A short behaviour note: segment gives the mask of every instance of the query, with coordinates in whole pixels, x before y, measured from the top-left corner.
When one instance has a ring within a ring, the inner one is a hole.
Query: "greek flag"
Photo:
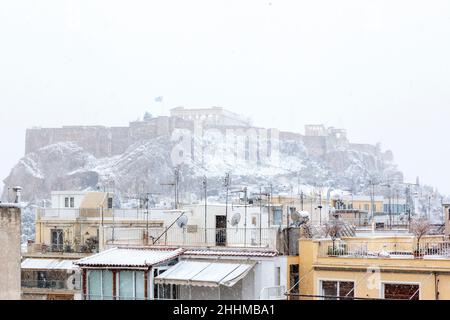
[[[162,102],[163,101],[163,97],[161,96],[159,96],[153,99],[155,100],[153,101],[158,102]]]

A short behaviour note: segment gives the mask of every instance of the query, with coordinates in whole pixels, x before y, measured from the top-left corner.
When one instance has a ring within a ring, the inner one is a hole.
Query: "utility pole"
[[[388,208],[389,222],[389,228],[392,229],[393,220],[392,217],[391,209],[391,205],[392,187],[389,181],[385,184],[381,184],[381,186],[384,186],[389,188]]]
[[[291,183],[290,188],[290,199],[289,204],[291,204],[287,207],[286,224],[286,228],[289,228],[290,216],[291,208],[294,207],[295,204],[293,194],[293,186]]]
[[[372,222],[374,220],[375,210],[374,211],[375,197],[375,182],[372,180],[370,180],[371,190],[371,207],[370,209]]]
[[[259,210],[260,208],[259,217],[259,241],[261,247],[262,241],[262,227],[261,229],[262,223],[262,189],[260,185],[259,200]]]
[[[301,211],[304,211],[304,194],[302,189],[301,192],[300,197],[301,207]]]
[[[262,189],[260,185],[260,191],[258,195],[259,195],[260,207],[259,221],[260,237],[260,246],[262,243],[262,196],[266,196],[267,201],[267,205],[269,205],[269,201],[270,193],[264,193],[263,194]]]
[[[389,187],[389,203],[388,201],[389,211],[388,209],[390,224],[390,229],[392,229],[392,222],[393,224],[392,217],[392,201],[391,203],[392,195],[392,190],[390,185]]]
[[[174,181],[169,183],[162,183],[159,185],[172,186],[174,187],[174,208],[175,210],[178,209],[178,190],[179,182],[180,172],[179,168],[175,168],[174,175]]]
[[[406,199],[406,205],[405,203],[406,208],[406,212],[408,216],[408,227],[409,227],[411,220],[411,187],[414,186],[418,186],[418,184],[416,183],[408,183],[402,182],[401,185],[405,185],[406,187],[405,193]]]
[[[205,175],[202,182],[204,191],[204,224],[205,232],[204,230],[205,242],[205,246],[207,243],[207,178]]]
[[[160,193],[153,193],[147,192],[146,195],[146,238],[147,244],[148,246],[149,234],[149,221],[150,207],[149,209],[150,201],[150,197],[153,195],[158,194]]]
[[[165,186],[173,186],[175,190],[176,190],[176,184],[173,182],[169,183],[160,183],[160,185]],[[174,203],[174,207],[175,211],[177,208],[177,206],[176,201],[177,203],[176,195],[176,191],[175,192]]]
[[[319,223],[321,226],[321,222],[322,218],[321,220],[322,216],[321,218],[322,206],[322,190],[320,190],[319,197],[319,207],[318,205],[319,211],[319,219],[320,223]]]
[[[410,224],[411,218],[411,213],[410,196],[410,187],[411,186],[407,185],[406,192],[406,208],[408,216],[408,224]]]
[[[428,197],[428,219],[432,218],[431,217],[431,198],[432,198],[430,194]]]
[[[178,209],[179,197],[179,185],[180,171],[178,167],[176,168],[175,168],[174,172],[175,194],[175,209]]]
[[[268,228],[270,228],[270,224],[271,210],[271,206],[273,191],[272,185],[270,182],[269,187],[270,191],[268,199]]]
[[[227,224],[228,218],[228,200],[229,188],[231,184],[231,179],[230,174],[228,171],[225,176],[224,183],[226,190],[226,201],[225,214],[225,218]]]
[[[246,243],[247,239],[246,237],[247,227],[247,201],[248,203],[247,196],[247,187],[244,187],[243,192],[244,190],[244,214],[245,218],[244,223],[244,247],[246,247]]]

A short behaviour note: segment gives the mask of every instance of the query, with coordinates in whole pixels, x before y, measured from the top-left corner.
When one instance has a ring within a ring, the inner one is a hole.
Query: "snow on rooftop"
[[[255,264],[248,264],[228,263],[216,262],[194,261],[185,260],[172,267],[162,274],[155,278],[155,283],[165,283],[216,287],[220,285],[225,285],[230,287],[237,283],[241,279],[245,277],[248,272],[252,269]]]
[[[21,204],[17,203],[1,203],[0,201],[0,208],[21,208],[22,206]]]
[[[244,257],[273,257],[279,255],[278,251],[274,250],[229,250],[199,249],[188,249],[183,252],[183,255],[209,256],[221,256]]]
[[[75,268],[73,264],[73,260],[48,259],[28,258],[21,263],[21,268],[24,269],[28,269],[45,270],[49,269],[56,270],[71,270]]]
[[[83,258],[75,262],[76,265],[83,267],[91,266],[102,267],[147,267],[173,259],[179,256],[183,251],[183,249],[173,249],[151,248],[118,248],[116,247],[85,258]]]

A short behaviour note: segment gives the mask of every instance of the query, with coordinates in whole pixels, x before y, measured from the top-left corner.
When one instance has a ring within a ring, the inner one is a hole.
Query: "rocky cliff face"
[[[377,147],[365,147],[349,144],[334,148],[328,148],[324,154],[318,155],[310,151],[301,139],[284,138],[280,142],[280,161],[275,165],[269,162],[260,161],[256,164],[243,160],[236,161],[232,153],[227,152],[226,147],[210,137],[203,137],[196,142],[203,148],[197,148],[191,159],[180,165],[180,188],[181,196],[189,200],[195,199],[201,192],[201,179],[205,174],[208,178],[209,195],[219,195],[223,190],[222,184],[225,172],[231,172],[234,186],[246,185],[257,189],[272,184],[275,190],[287,190],[288,185],[307,184],[347,189],[351,188],[355,191],[364,188],[369,176],[376,176],[382,178],[403,178],[392,159],[392,154],[383,152]],[[98,158],[73,142],[60,142],[46,146],[28,154],[18,162],[4,182],[6,186],[20,185],[24,187],[23,196],[24,200],[36,203],[40,200],[49,198],[51,190],[81,190],[107,187],[114,188],[115,192],[123,197],[140,192],[158,192],[169,197],[173,192],[173,187],[160,185],[173,181],[174,166],[171,157],[171,153],[176,143],[167,135],[142,140],[131,145],[124,153],[112,157]],[[2,194],[6,198],[7,186]]]

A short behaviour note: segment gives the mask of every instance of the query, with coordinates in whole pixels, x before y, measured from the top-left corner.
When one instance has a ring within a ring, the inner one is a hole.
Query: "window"
[[[369,204],[364,204],[364,209],[365,211],[369,211]]]
[[[143,271],[135,272],[135,298],[139,300],[144,300],[145,298],[145,288],[144,273]]]
[[[90,300],[100,300],[102,297],[102,271],[100,270],[90,270],[87,275],[88,279],[87,278],[88,292],[88,297],[86,297]]]
[[[354,282],[348,281],[321,281],[321,294],[325,300],[339,300],[352,299],[354,296]]]
[[[117,274],[118,278],[118,293],[119,299],[124,300],[132,300],[137,299],[141,300],[145,299],[145,286],[147,285],[144,280],[145,276],[144,271],[121,271]]]
[[[87,300],[113,300],[113,275],[111,271],[107,270],[89,270],[87,276],[88,295]]]
[[[278,208],[275,208],[273,211],[273,220],[272,224],[275,225],[281,225],[282,223],[282,210]]]
[[[300,287],[299,280],[299,265],[297,264],[292,264],[294,265],[290,265],[290,288],[292,288],[291,293],[296,294],[300,293],[299,292],[299,285]],[[296,299],[299,297],[295,297],[295,296],[290,299]]]
[[[108,209],[112,209],[113,207],[113,199],[114,198],[110,197],[108,199]]]
[[[384,283],[383,286],[383,295],[384,299],[397,300],[419,300],[420,294],[419,284],[408,284],[388,283]]]
[[[121,271],[119,274],[119,299],[129,300],[134,298],[134,276],[133,271]]]
[[[74,201],[74,197],[65,197],[64,200],[64,204],[65,208],[74,208],[75,206]]]
[[[154,299],[160,299],[164,300],[177,299],[177,287],[176,285],[166,284],[155,284],[154,289]],[[164,269],[158,268],[154,270],[154,277],[156,277],[164,272],[168,269]]]
[[[57,251],[63,250],[63,241],[64,239],[63,234],[63,230],[61,229],[52,229],[51,232],[51,246],[52,250]]]
[[[47,272],[45,271],[38,271],[37,276],[37,287],[40,288],[48,288],[49,282],[48,284],[47,277]]]
[[[107,270],[102,270],[102,296],[103,300],[112,300],[113,298],[113,274],[111,271]]]
[[[281,269],[280,267],[279,267],[275,267],[275,286],[280,286]]]

